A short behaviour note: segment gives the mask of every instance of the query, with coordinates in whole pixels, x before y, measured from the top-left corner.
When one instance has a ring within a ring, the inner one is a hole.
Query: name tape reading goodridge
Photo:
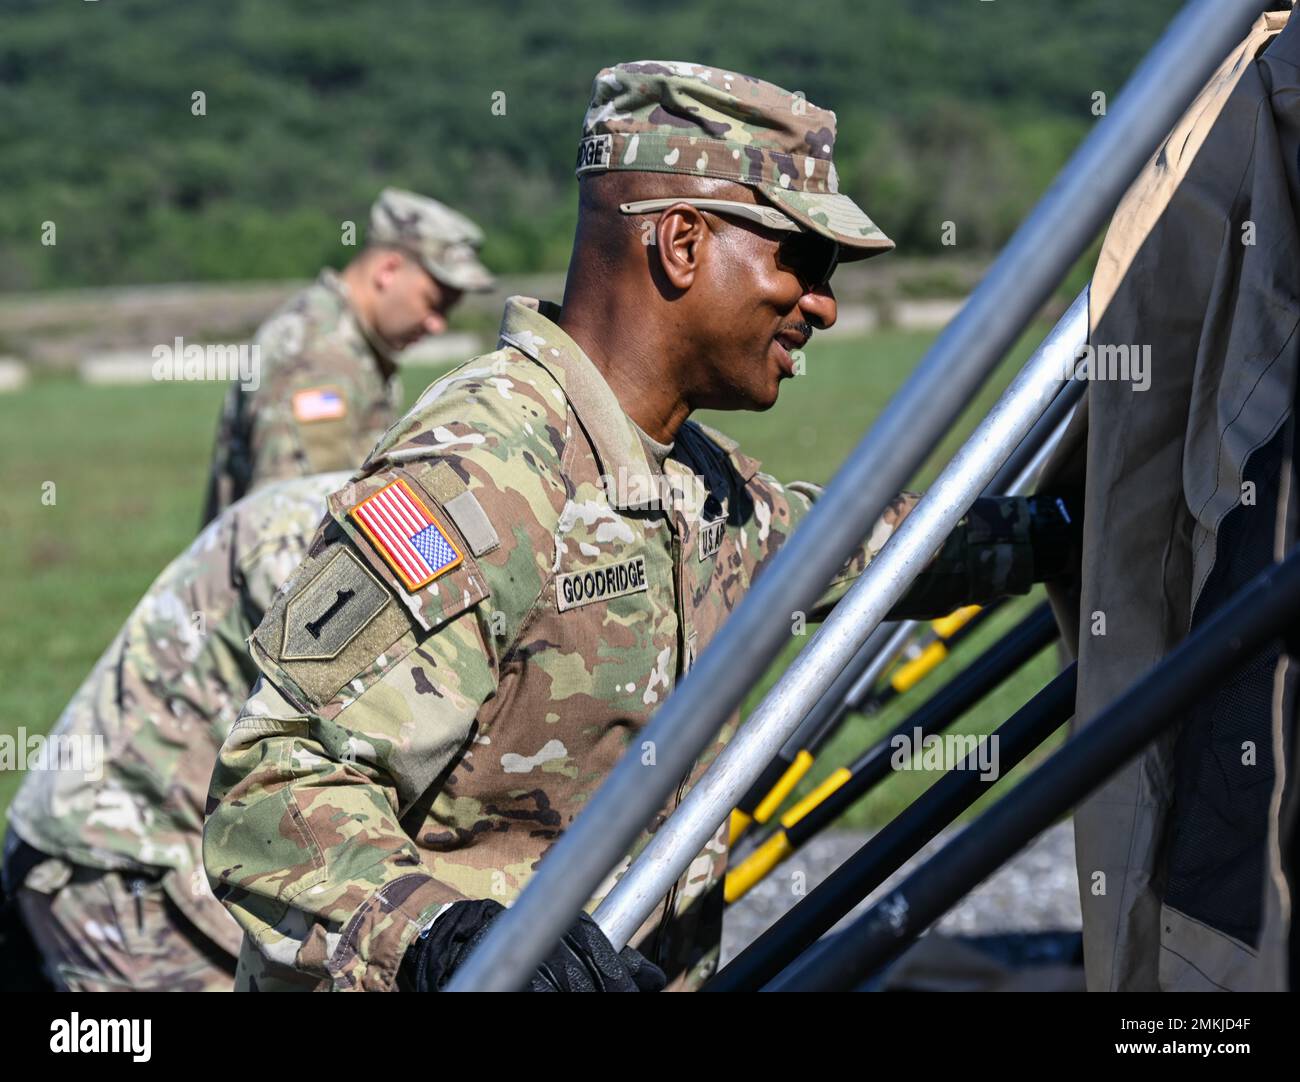
[[[608,167],[612,152],[613,136],[609,133],[584,137],[580,142],[575,171],[580,174],[593,169],[603,169]]]
[[[564,573],[557,576],[556,583],[558,609],[562,612],[594,602],[607,600],[647,589],[644,556],[637,556],[619,563],[593,568],[589,570]]]

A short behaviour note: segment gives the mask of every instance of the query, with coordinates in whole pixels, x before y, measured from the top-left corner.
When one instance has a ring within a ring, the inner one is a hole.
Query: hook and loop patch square
[[[409,591],[415,592],[462,563],[464,557],[449,535],[407,483],[399,477],[350,510],[349,515]]]

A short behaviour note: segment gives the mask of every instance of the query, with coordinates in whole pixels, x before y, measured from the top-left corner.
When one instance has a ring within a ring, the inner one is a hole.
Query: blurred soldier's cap
[[[495,278],[479,260],[478,251],[483,241],[482,231],[472,220],[440,202],[408,191],[386,187],[371,208],[367,243],[393,246],[409,251],[436,280],[459,290],[476,291],[490,289]]]
[[[863,259],[892,249],[894,244],[852,199],[838,192],[838,180],[833,158],[836,118],[833,112],[813,106],[801,95],[739,73],[686,62],[639,61],[603,69],[596,76],[578,152],[578,176],[611,170],[645,171],[722,178],[752,187],[805,228],[839,242],[842,260]]]

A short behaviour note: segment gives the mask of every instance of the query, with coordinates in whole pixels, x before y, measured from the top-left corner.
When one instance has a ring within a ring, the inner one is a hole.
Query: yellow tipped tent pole
[[[798,759],[805,750],[813,756],[834,733],[850,712],[873,713],[920,682],[1007,599],[999,599],[985,606],[969,605],[930,623],[933,639],[918,655],[900,664],[882,691],[871,694],[877,679],[908,647],[908,640],[921,625],[917,620],[882,625],[869,638],[806,717],[794,734],[746,793],[730,817],[729,845],[734,849],[753,825],[768,822],[782,801],[770,799],[778,790],[787,794],[808,771]],[[986,491],[1017,494],[1029,490],[1065,430],[1079,395],[1077,387],[1060,395],[1030,433]],[[1086,291],[1074,304],[1086,311]]]
[[[952,651],[982,623],[997,605],[983,607],[976,605],[966,606],[945,617],[931,621],[929,639],[923,643],[917,656],[901,663],[888,677],[886,687],[863,702],[862,709],[866,712],[875,712],[913,688],[928,676],[951,655]]]
[[[791,841],[788,830],[831,796],[834,792],[852,779],[852,771],[845,766],[836,770],[810,793],[785,813],[780,820],[781,828],[766,839],[748,856],[726,874],[724,885],[724,900],[728,904],[743,896],[776,867],[796,851],[799,844]]]
[[[808,770],[800,761],[801,752],[807,754],[809,766],[817,748],[836,729],[851,706],[853,688],[861,683],[871,686],[905,647],[912,631],[920,625],[914,621],[884,624],[877,628],[806,716],[775,757],[763,770],[736,804],[729,821],[731,846],[735,846],[755,822],[767,822],[775,813],[781,801],[772,802],[769,798],[779,787],[787,795]]]
[[[737,808],[731,812],[729,820],[729,848],[733,849],[744,835],[753,821],[751,816]]]
[[[983,609],[978,605],[970,605],[959,609],[947,616],[931,622],[931,627],[935,634],[942,639],[951,639],[955,634],[969,623]]]
[[[1054,640],[1059,632],[1049,605],[1043,602],[1025,619],[979,657],[851,765],[837,770],[781,817],[780,828],[726,874],[723,895],[727,904],[739,899],[822,829],[835,821],[858,800],[889,775],[897,740],[906,739],[915,750],[927,735],[942,732]]]
[[[839,729],[845,719],[858,708],[852,688],[874,684],[870,671],[861,674],[860,666],[850,665],[808,716],[782,750],[733,810],[729,823],[729,843],[734,847],[754,824],[764,825],[773,819],[785,800],[814,765],[816,754]],[[889,683],[897,695],[918,683],[950,653],[951,649],[1003,603],[1000,599],[985,606],[967,606],[930,624],[941,639],[929,645],[920,657],[902,665]],[[883,650],[868,642],[861,653],[874,652],[876,676],[905,648],[907,639],[920,624],[905,620],[884,636]]]
[[[764,823],[771,819],[781,805],[811,768],[815,761],[813,754],[808,749],[801,749],[781,778],[755,810],[754,818],[757,823]]]

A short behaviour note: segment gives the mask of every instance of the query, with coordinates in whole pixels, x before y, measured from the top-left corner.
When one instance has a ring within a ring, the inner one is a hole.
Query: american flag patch
[[[432,516],[423,503],[402,479],[390,483],[348,512],[410,591],[418,590],[462,562],[462,555],[448,535]]]
[[[295,419],[301,422],[310,422],[335,419],[345,416],[347,409],[345,400],[337,390],[329,387],[324,387],[298,391],[293,395],[292,406]]]

